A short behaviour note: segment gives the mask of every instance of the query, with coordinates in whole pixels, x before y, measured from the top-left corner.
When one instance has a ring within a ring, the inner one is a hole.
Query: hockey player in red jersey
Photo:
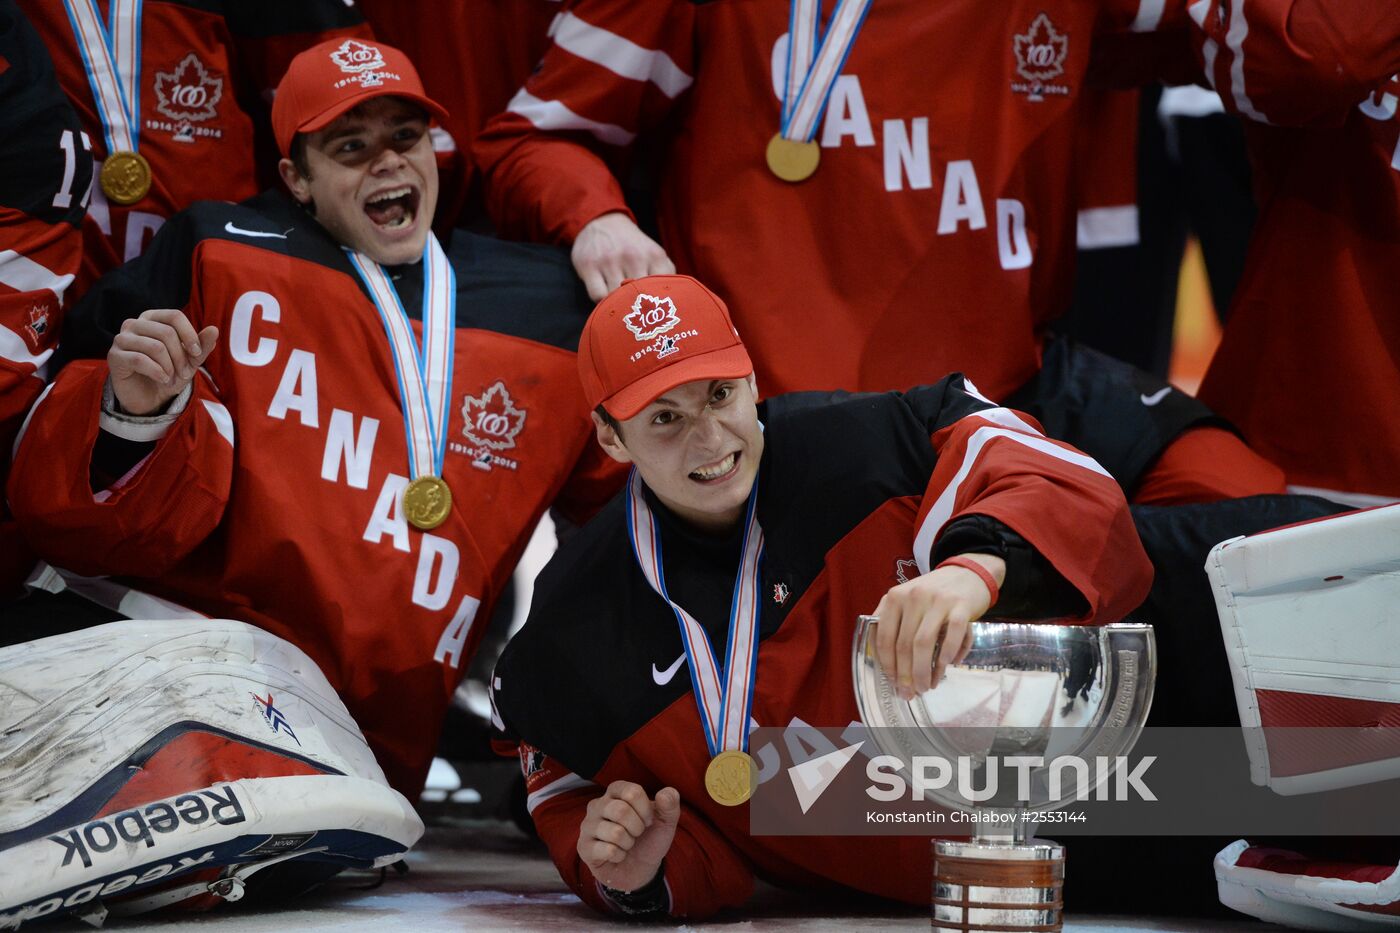
[[[1307,14],[1286,18],[1287,5],[1239,6],[1233,20],[1211,14],[1210,76],[1227,107],[1245,117],[1259,216],[1227,328],[1201,388],[1201,397],[1238,425],[1251,445],[1283,467],[1292,487],[1360,505],[1400,499],[1400,411],[1388,401],[1400,396],[1400,300],[1395,281],[1400,262],[1400,83],[1400,8],[1393,4],[1298,4]],[[1300,51],[1316,64],[1304,75],[1287,65]],[[1277,42],[1285,22],[1293,44]]]
[[[18,0],[52,54],[61,84],[81,119],[83,134],[75,141],[76,151],[97,159],[97,183],[74,194],[85,208],[83,268],[73,292],[76,298],[102,274],[139,255],[166,219],[200,199],[239,201],[255,195],[273,176],[258,171],[260,153],[272,155],[265,131],[266,102],[294,54],[332,36],[367,38],[370,32],[355,8],[338,0],[314,0],[292,4],[262,0],[217,5],[176,0]]]
[[[780,396],[757,405],[752,364],[722,301],[688,276],[654,276],[628,282],[602,302],[590,318],[580,344],[579,369],[601,447],[634,469],[629,489],[564,547],[539,578],[530,619],[497,663],[493,701],[504,730],[519,741],[533,818],[564,880],[585,902],[607,912],[701,917],[748,900],[755,876],[790,885],[837,885],[927,904],[930,866],[928,839],[916,837],[787,837],[750,835],[747,805],[724,806],[705,792],[706,765],[720,752],[745,750],[750,722],[844,727],[858,718],[851,683],[851,644],[856,615],[876,609],[884,622],[879,656],[906,691],[924,689],[961,646],[970,623],[994,604],[999,617],[1113,621],[1141,602],[1152,576],[1121,491],[1096,461],[1043,435],[1029,418],[985,400],[960,374],[902,394]]]
[[[172,218],[142,257],[107,277],[75,309],[70,326],[106,357],[69,362],[35,411],[19,445],[8,496],[29,539],[44,559],[78,573],[119,575],[124,584],[198,612],[252,622],[307,651],[341,695],[394,787],[412,798],[422,786],[447,704],[536,522],[551,503],[584,518],[616,488],[619,474],[593,445],[571,351],[584,315],[555,291],[521,302],[511,288],[543,288],[559,271],[552,251],[459,236],[447,252],[430,232],[438,183],[427,121],[442,110],[425,95],[410,61],[386,44],[329,41],[298,55],[280,85],[272,114],[290,194],[271,191],[242,205],[205,203]]]
[[[41,392],[62,323],[65,307],[71,304],[70,286],[79,269],[84,195],[92,181],[92,159],[80,143],[81,131],[76,117],[59,88],[50,59],[35,31],[12,0],[0,0],[0,485],[8,474],[12,444],[29,408]],[[0,501],[0,605],[16,596],[34,561],[4,503]]]

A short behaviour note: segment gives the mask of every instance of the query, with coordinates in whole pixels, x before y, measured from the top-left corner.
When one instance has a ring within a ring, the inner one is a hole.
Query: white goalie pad
[[[1223,542],[1212,550],[1205,565],[1214,593],[1250,759],[1252,781],[1282,794],[1310,793],[1400,777],[1400,504],[1343,515]]]
[[[242,893],[242,879],[272,862],[298,858],[351,867],[376,867],[396,860],[421,837],[423,826],[407,799],[389,787],[358,727],[313,661],[291,643],[244,623],[200,618],[174,621],[121,621],[0,650],[0,930],[36,918],[73,910],[100,915],[106,903],[117,913],[159,906],[209,891],[232,900]]]
[[[1242,839],[1223,849],[1215,858],[1214,866],[1220,900],[1225,906],[1265,921],[1303,930],[1364,933],[1400,929],[1400,868],[1393,866],[1370,866],[1315,862],[1295,854],[1252,847]]]

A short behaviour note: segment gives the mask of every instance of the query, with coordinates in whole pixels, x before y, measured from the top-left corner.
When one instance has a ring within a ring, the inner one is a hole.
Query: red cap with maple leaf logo
[[[277,143],[282,154],[288,156],[295,134],[322,129],[355,105],[372,98],[387,95],[409,99],[421,105],[440,122],[447,119],[447,110],[427,96],[415,67],[404,53],[383,43],[351,39],[332,39],[307,49],[293,58],[275,93],[271,117]]]
[[[578,364],[585,395],[591,409],[601,404],[611,416],[621,421],[632,417],[666,391],[692,381],[744,377],[753,372],[753,366],[723,301],[695,279],[682,275],[657,275],[626,281],[597,305],[583,328],[578,353]]]

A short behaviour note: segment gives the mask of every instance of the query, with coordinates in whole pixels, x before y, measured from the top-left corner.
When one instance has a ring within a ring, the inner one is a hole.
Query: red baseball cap
[[[675,387],[692,381],[743,377],[752,373],[754,368],[723,301],[695,279],[682,275],[656,275],[626,281],[597,305],[583,328],[578,354],[579,371],[588,405],[595,409],[600,403],[611,416],[620,421],[633,417],[659,396]]]
[[[275,137],[282,155],[288,156],[296,133],[312,132],[323,128],[360,102],[383,95],[402,97],[417,102],[441,123],[447,119],[447,111],[427,96],[416,69],[404,53],[381,42],[345,38],[328,40],[302,52],[293,58],[275,93],[271,117]]]

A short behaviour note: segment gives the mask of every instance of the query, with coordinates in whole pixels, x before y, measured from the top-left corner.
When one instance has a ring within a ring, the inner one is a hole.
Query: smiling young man
[[[851,646],[857,615],[873,611],[881,616],[879,658],[905,694],[928,687],[963,644],[970,622],[994,607],[996,616],[1110,622],[1141,602],[1152,576],[1120,489],[1096,462],[1068,446],[1045,438],[1027,418],[985,400],[960,374],[905,393],[783,396],[758,404],[752,364],[722,301],[689,276],[653,276],[627,282],[597,306],[580,339],[579,369],[600,447],[634,469],[627,491],[565,545],[538,579],[529,620],[497,664],[493,696],[500,729],[518,743],[534,820],[564,880],[587,902],[603,911],[697,917],[746,901],[755,876],[790,885],[834,884],[926,905],[931,867],[927,839],[919,837],[783,837],[750,835],[748,804],[727,792],[726,768],[746,777],[749,726],[846,726],[859,718],[851,686]]]
[[[294,59],[276,94],[273,119],[287,192],[269,192],[240,205],[207,202],[173,217],[141,258],[101,281],[70,316],[68,352],[73,357],[35,411],[19,445],[9,495],[26,535],[44,559],[74,572],[116,576],[135,590],[120,601],[122,612],[194,612],[252,622],[306,650],[342,697],[394,787],[413,799],[422,786],[450,698],[537,520],[552,503],[583,519],[616,489],[621,473],[593,444],[572,352],[585,316],[566,256],[461,235],[447,253],[430,231],[439,187],[428,123],[442,116],[403,53],[382,44],[347,40],[318,45]]]

